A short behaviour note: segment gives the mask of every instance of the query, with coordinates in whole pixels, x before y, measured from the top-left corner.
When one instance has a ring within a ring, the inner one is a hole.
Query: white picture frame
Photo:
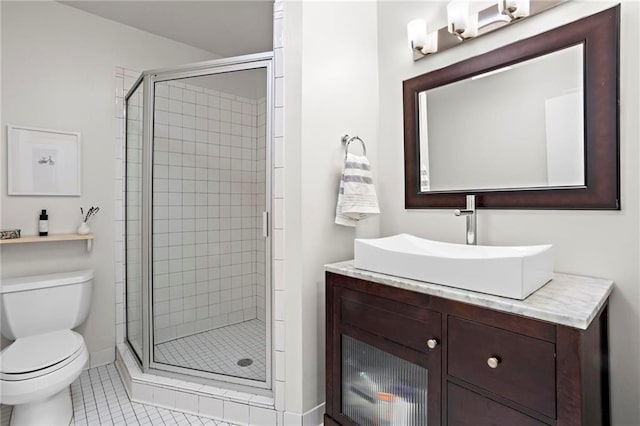
[[[8,185],[8,195],[13,196],[81,196],[81,134],[77,132],[43,129],[13,125],[7,125],[8,153],[7,157]]]

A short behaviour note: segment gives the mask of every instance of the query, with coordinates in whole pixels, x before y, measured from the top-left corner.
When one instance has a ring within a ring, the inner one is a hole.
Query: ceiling
[[[273,0],[253,0],[219,1],[215,0],[195,1],[142,1],[129,0],[125,1],[61,1],[63,4],[151,33],[190,45],[224,57],[235,56],[272,50]]]

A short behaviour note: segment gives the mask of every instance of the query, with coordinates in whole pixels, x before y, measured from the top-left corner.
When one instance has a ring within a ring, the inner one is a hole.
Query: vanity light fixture
[[[424,56],[425,55],[437,52],[438,46],[438,33],[436,32],[429,34],[427,30],[427,26],[425,20],[421,19],[414,19],[407,24],[407,31],[409,44],[412,50]]]
[[[447,5],[447,26],[438,29],[429,33],[425,21],[421,19],[412,20],[407,26],[409,44],[413,54],[413,60],[417,61],[432,53],[441,52],[458,45],[464,41],[480,36],[548,10],[569,0],[497,0],[491,5],[479,11],[470,12],[470,5],[473,0],[451,0]]]

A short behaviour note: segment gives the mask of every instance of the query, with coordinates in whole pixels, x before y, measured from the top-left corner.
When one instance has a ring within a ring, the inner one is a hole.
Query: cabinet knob
[[[427,341],[427,345],[430,349],[434,349],[438,344],[438,340],[436,338],[432,338]]]
[[[491,356],[493,357],[488,358],[487,363],[489,367],[493,369],[497,368],[501,361],[501,359],[500,358],[496,356]]]

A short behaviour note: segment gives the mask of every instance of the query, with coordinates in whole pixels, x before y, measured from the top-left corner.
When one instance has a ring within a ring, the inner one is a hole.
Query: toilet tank
[[[2,279],[0,283],[1,322],[0,329],[2,336],[11,340],[58,330],[75,328],[86,319],[91,302],[94,271],[90,270],[78,271],[34,276]]]

